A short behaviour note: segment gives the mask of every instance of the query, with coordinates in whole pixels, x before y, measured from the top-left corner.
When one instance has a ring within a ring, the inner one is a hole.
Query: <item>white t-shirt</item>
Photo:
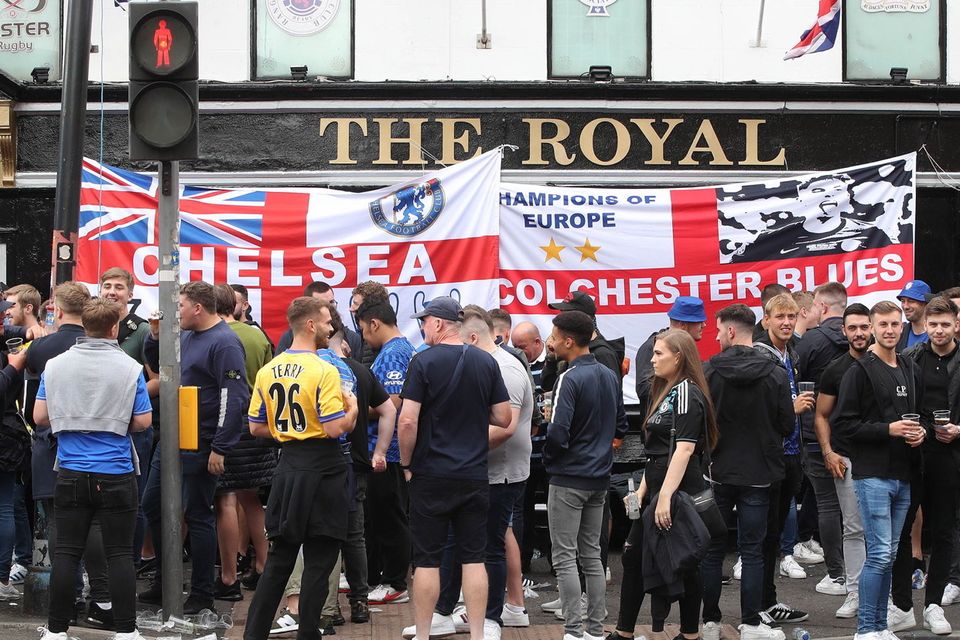
[[[497,348],[492,354],[498,365],[509,396],[510,408],[519,408],[520,412],[516,431],[508,440],[495,449],[491,450],[488,456],[488,478],[490,484],[514,483],[524,481],[529,477],[530,459],[532,444],[531,424],[534,405],[532,389],[529,376],[523,364],[514,356],[502,348]]]

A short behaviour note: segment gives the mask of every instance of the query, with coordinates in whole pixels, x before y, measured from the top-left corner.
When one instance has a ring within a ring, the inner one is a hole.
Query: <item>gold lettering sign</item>
[[[770,156],[761,157],[761,137],[768,120],[761,118],[741,118],[734,120],[727,116],[704,117],[630,118],[605,116],[585,120],[578,113],[560,117],[518,117],[520,125],[509,123],[510,114],[499,117],[506,131],[520,131],[525,140],[498,139],[495,143],[526,145],[520,165],[565,167],[577,163],[577,168],[619,166],[623,168],[729,166],[754,167],[786,167],[786,149],[780,146],[765,152]],[[482,141],[482,117],[323,117],[318,124],[320,137],[333,137],[335,157],[325,160],[330,165],[349,165],[368,164],[386,166],[433,164],[446,166],[475,157],[492,146],[491,140]],[[377,149],[377,157],[362,159],[362,151],[370,152]],[[397,146],[407,148],[396,157]],[[439,159],[426,152],[439,152]]]

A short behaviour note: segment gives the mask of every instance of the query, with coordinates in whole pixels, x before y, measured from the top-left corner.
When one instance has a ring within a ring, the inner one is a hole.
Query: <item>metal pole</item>
[[[67,32],[64,50],[64,77],[61,104],[60,132],[53,233],[51,286],[72,279],[75,262],[75,247],[78,225],[84,129],[87,103],[90,39],[93,10],[93,0],[70,0],[67,18]]]
[[[761,47],[761,40],[763,23],[765,6],[765,0],[760,0],[760,8],[757,29],[755,47]]]
[[[160,195],[158,205],[159,247],[160,266],[159,273],[159,305],[162,316],[160,323],[160,425],[161,469],[162,589],[163,611],[167,618],[171,615],[181,616],[183,611],[182,589],[183,581],[181,522],[182,517],[181,490],[182,484],[179,433],[180,340],[180,329],[178,319],[179,279],[179,162],[164,161],[159,164]]]

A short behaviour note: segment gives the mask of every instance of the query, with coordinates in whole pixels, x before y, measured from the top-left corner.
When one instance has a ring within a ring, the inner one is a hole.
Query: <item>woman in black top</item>
[[[645,424],[646,437],[645,448],[647,459],[643,479],[636,493],[642,508],[654,508],[656,526],[666,529],[671,526],[670,506],[672,494],[678,490],[693,495],[705,489],[701,465],[701,457],[705,447],[715,445],[718,435],[714,410],[694,340],[685,330],[673,329],[660,334],[656,340],[651,360],[654,374],[650,395],[651,403]],[[624,569],[620,603],[620,613],[616,629],[607,639],[633,638],[633,632],[644,595],[641,564],[642,528],[641,520],[635,520],[626,541],[622,558]],[[701,586],[699,570],[695,569],[684,578],[685,592],[680,599],[681,633],[677,638],[695,639],[699,637]],[[652,598],[653,632],[662,632],[671,602],[655,594]],[[671,453],[671,433],[673,429],[675,443]]]

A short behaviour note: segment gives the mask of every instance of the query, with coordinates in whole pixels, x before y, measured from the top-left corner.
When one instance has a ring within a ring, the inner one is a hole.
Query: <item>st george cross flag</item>
[[[349,326],[349,294],[359,282],[373,280],[386,285],[403,331],[412,338],[418,334],[417,323],[409,318],[435,296],[448,295],[489,308],[497,305],[498,259],[498,192],[500,172],[500,150],[494,150],[462,163],[424,175],[415,180],[364,193],[319,189],[214,189],[183,187],[180,200],[180,279],[245,285],[248,289],[255,317],[275,341],[286,328],[285,310],[310,281],[322,280],[334,288],[342,317]],[[118,265],[134,274],[140,317],[145,317],[157,308],[158,262],[157,179],[153,176],[102,165],[88,159],[83,163],[77,278],[96,292],[100,272]]]
[[[817,20],[813,27],[803,33],[799,42],[791,49],[785,53],[784,60],[797,58],[806,54],[819,52],[831,49],[835,43],[840,24],[842,0],[820,0]]]

